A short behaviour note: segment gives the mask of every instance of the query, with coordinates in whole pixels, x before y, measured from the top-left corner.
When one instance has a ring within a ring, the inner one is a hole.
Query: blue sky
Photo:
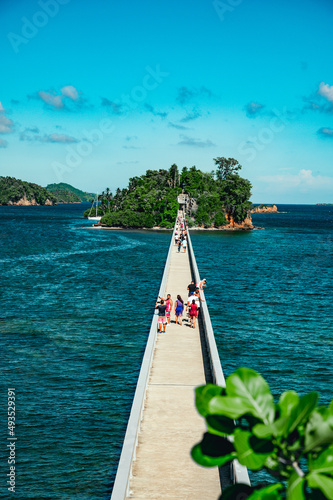
[[[195,165],[205,171],[213,170],[215,156],[235,157],[243,165],[242,174],[253,183],[253,202],[302,203],[333,202],[333,55],[333,3],[329,0],[214,0],[153,1],[63,0],[2,0],[0,4],[0,45],[2,68],[0,83],[0,173],[45,185],[52,182],[67,182],[83,190],[100,191],[107,187],[112,190],[127,185],[129,177],[143,174],[147,169],[168,168],[175,162],[179,167]]]

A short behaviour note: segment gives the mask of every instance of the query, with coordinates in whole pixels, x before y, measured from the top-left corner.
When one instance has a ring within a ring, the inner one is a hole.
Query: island
[[[19,206],[40,205],[48,205],[52,206],[56,204],[57,200],[47,189],[36,184],[20,180],[13,177],[4,177],[0,176],[0,205],[15,205]]]
[[[98,215],[102,216],[100,226],[112,228],[148,228],[160,229],[173,227],[179,205],[178,196],[183,194],[188,226],[193,229],[248,230],[254,229],[250,213],[252,206],[250,199],[252,186],[249,180],[242,178],[237,172],[242,168],[238,161],[232,158],[218,157],[214,159],[216,170],[209,172],[203,172],[194,166],[190,168],[184,167],[180,171],[175,163],[167,170],[147,170],[146,174],[130,178],[128,186],[123,189],[118,188],[113,195],[108,187],[99,197]],[[85,217],[89,217],[90,209],[84,212]]]
[[[275,204],[269,205],[259,204],[261,205],[253,206],[251,213],[279,213],[276,205]]]
[[[95,195],[92,193],[85,192],[78,189],[66,183],[54,183],[52,184],[47,184],[46,188],[56,199],[58,203],[74,203],[89,202],[93,200]]]

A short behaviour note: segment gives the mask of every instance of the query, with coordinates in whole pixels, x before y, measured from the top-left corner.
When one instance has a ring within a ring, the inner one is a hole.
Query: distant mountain
[[[0,205],[19,205],[23,206],[36,205],[54,205],[56,202],[56,198],[49,192],[45,188],[33,183],[31,183],[12,177],[0,177]]]
[[[64,183],[53,183],[55,184],[50,184],[45,188],[54,195],[58,202],[63,203],[72,203],[89,202],[93,200],[95,196],[93,193],[84,192],[68,184]]]

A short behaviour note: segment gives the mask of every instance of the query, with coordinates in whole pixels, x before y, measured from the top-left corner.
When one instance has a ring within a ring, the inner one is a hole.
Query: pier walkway
[[[218,468],[203,468],[196,464],[190,456],[190,450],[201,438],[206,429],[204,420],[197,412],[194,402],[194,387],[205,384],[208,380],[223,386],[225,383],[206,302],[202,302],[200,310],[201,321],[192,329],[184,311],[182,326],[175,324],[174,304],[178,294],[187,302],[187,287],[191,280],[199,281],[199,275],[189,235],[186,254],[183,249],[178,253],[173,231],[159,295],[165,299],[169,292],[173,301],[173,309],[171,313],[171,325],[166,327],[166,333],[157,333],[157,314],[153,318],[130,415],[111,500],[139,499],[164,500],[187,500],[217,499],[221,493],[220,475]],[[247,470],[235,460],[227,472],[227,484],[234,482],[249,483]],[[204,292],[200,296],[204,300]]]
[[[200,440],[205,429],[204,420],[197,412],[194,405],[194,388],[205,383],[205,376],[198,324],[192,329],[184,313],[182,326],[174,323],[174,314],[172,310],[171,317],[171,325],[166,327],[166,332],[158,335],[147,391],[145,407],[138,444],[136,460],[133,465],[133,476],[130,483],[130,499],[170,499],[174,500],[211,498],[217,499],[221,490],[217,468],[209,469],[200,467],[190,458],[190,451],[193,445]],[[170,265],[163,298],[169,292],[174,303],[178,293],[187,302],[187,286],[192,280],[188,252],[184,253],[182,248],[180,254],[174,244],[171,251]]]

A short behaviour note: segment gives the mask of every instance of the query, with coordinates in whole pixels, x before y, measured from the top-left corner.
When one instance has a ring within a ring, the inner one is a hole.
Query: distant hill
[[[0,205],[19,205],[23,206],[36,205],[54,205],[56,202],[56,198],[49,192],[45,188],[33,183],[28,182],[12,177],[0,177]]]
[[[93,200],[95,196],[93,193],[84,192],[68,184],[64,183],[53,183],[55,184],[50,184],[45,188],[54,195],[58,202],[63,203],[72,203],[89,202]]]

